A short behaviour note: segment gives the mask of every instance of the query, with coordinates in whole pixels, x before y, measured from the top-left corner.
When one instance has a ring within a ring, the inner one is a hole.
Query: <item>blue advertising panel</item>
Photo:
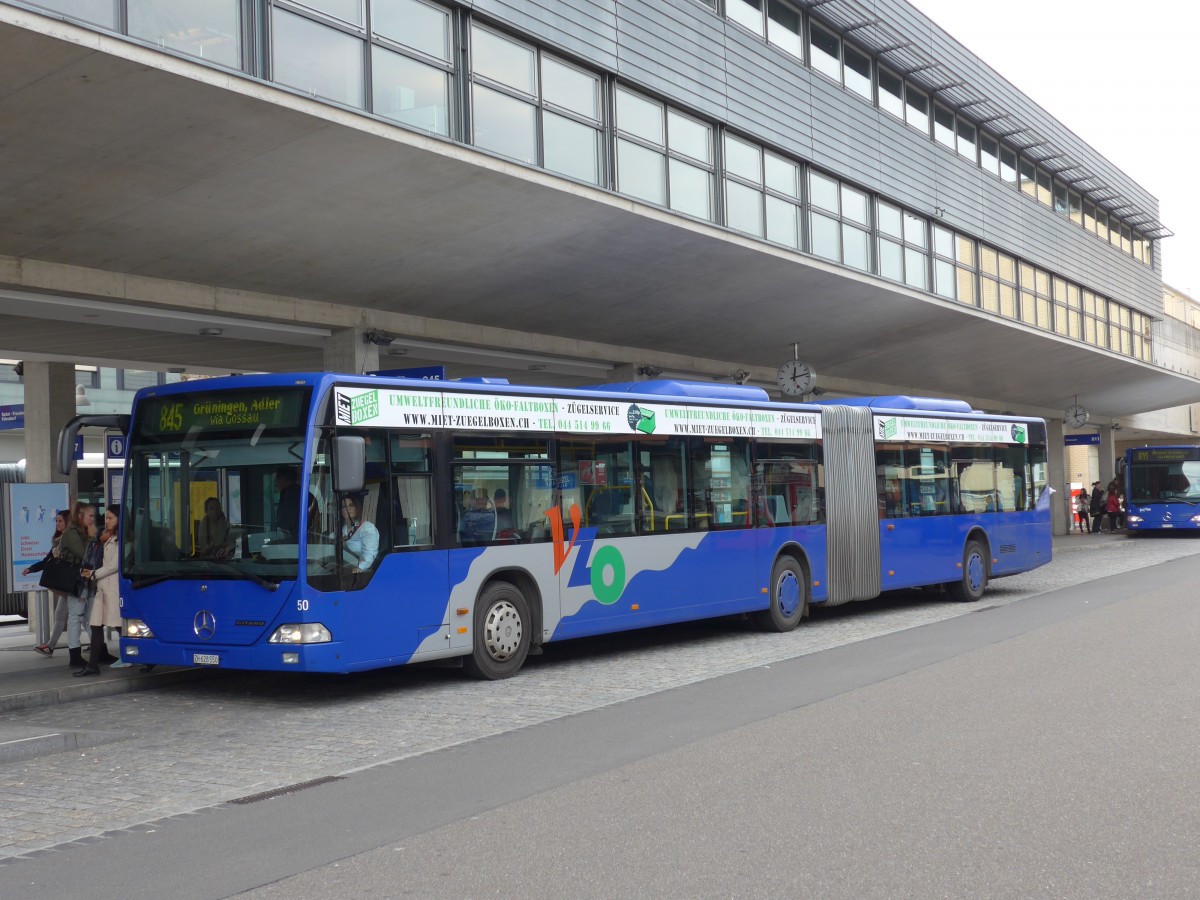
[[[51,548],[55,529],[56,510],[65,509],[69,502],[69,487],[66,483],[32,484],[7,484],[9,520],[6,524],[10,542],[8,558],[12,561],[8,581],[12,592],[41,590],[39,583],[40,573],[32,573],[27,576],[21,574],[24,569],[44,558]]]

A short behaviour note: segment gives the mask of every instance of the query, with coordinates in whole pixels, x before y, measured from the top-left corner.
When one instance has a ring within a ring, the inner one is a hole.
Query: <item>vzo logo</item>
[[[592,553],[596,534],[596,527],[580,528],[581,512],[579,506],[573,503],[569,510],[572,528],[571,540],[567,542],[561,508],[557,507],[546,510],[545,514],[551,523],[554,559],[554,571],[556,576],[563,567],[571,551],[578,542],[579,552],[568,581],[568,587],[578,587],[590,584],[596,600],[605,605],[615,604],[621,597],[627,584],[625,560],[619,550],[609,544]]]

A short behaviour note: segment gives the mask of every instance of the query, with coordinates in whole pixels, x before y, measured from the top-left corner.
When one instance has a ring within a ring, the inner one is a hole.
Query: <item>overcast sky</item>
[[[909,0],[912,4],[1158,199],[1160,220],[1176,235],[1162,241],[1163,277],[1167,283],[1200,300],[1200,82],[1197,37],[1200,33],[1200,4],[1190,0],[1142,0],[1134,4],[1104,0]]]

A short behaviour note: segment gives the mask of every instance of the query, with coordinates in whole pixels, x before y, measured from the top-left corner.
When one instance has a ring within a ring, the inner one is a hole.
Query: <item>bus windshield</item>
[[[1193,504],[1200,502],[1200,461],[1194,460],[1178,461],[1160,461],[1147,463],[1133,462],[1130,467],[1130,492],[1129,503],[1175,502]]]
[[[311,504],[300,503],[300,480],[304,459],[303,421],[308,392],[275,389],[265,401],[262,391],[241,398],[223,393],[220,405],[206,404],[205,398],[189,395],[185,401],[149,400],[140,406],[131,433],[125,515],[125,574],[135,586],[169,577],[248,579],[271,587],[286,578],[297,578],[301,539]],[[265,415],[254,406],[271,406]]]

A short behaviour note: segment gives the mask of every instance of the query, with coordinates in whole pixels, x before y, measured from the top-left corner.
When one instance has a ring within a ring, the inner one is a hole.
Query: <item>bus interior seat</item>
[[[791,522],[786,499],[783,495],[771,495],[767,497],[767,509],[773,524],[778,525],[789,525]]]

